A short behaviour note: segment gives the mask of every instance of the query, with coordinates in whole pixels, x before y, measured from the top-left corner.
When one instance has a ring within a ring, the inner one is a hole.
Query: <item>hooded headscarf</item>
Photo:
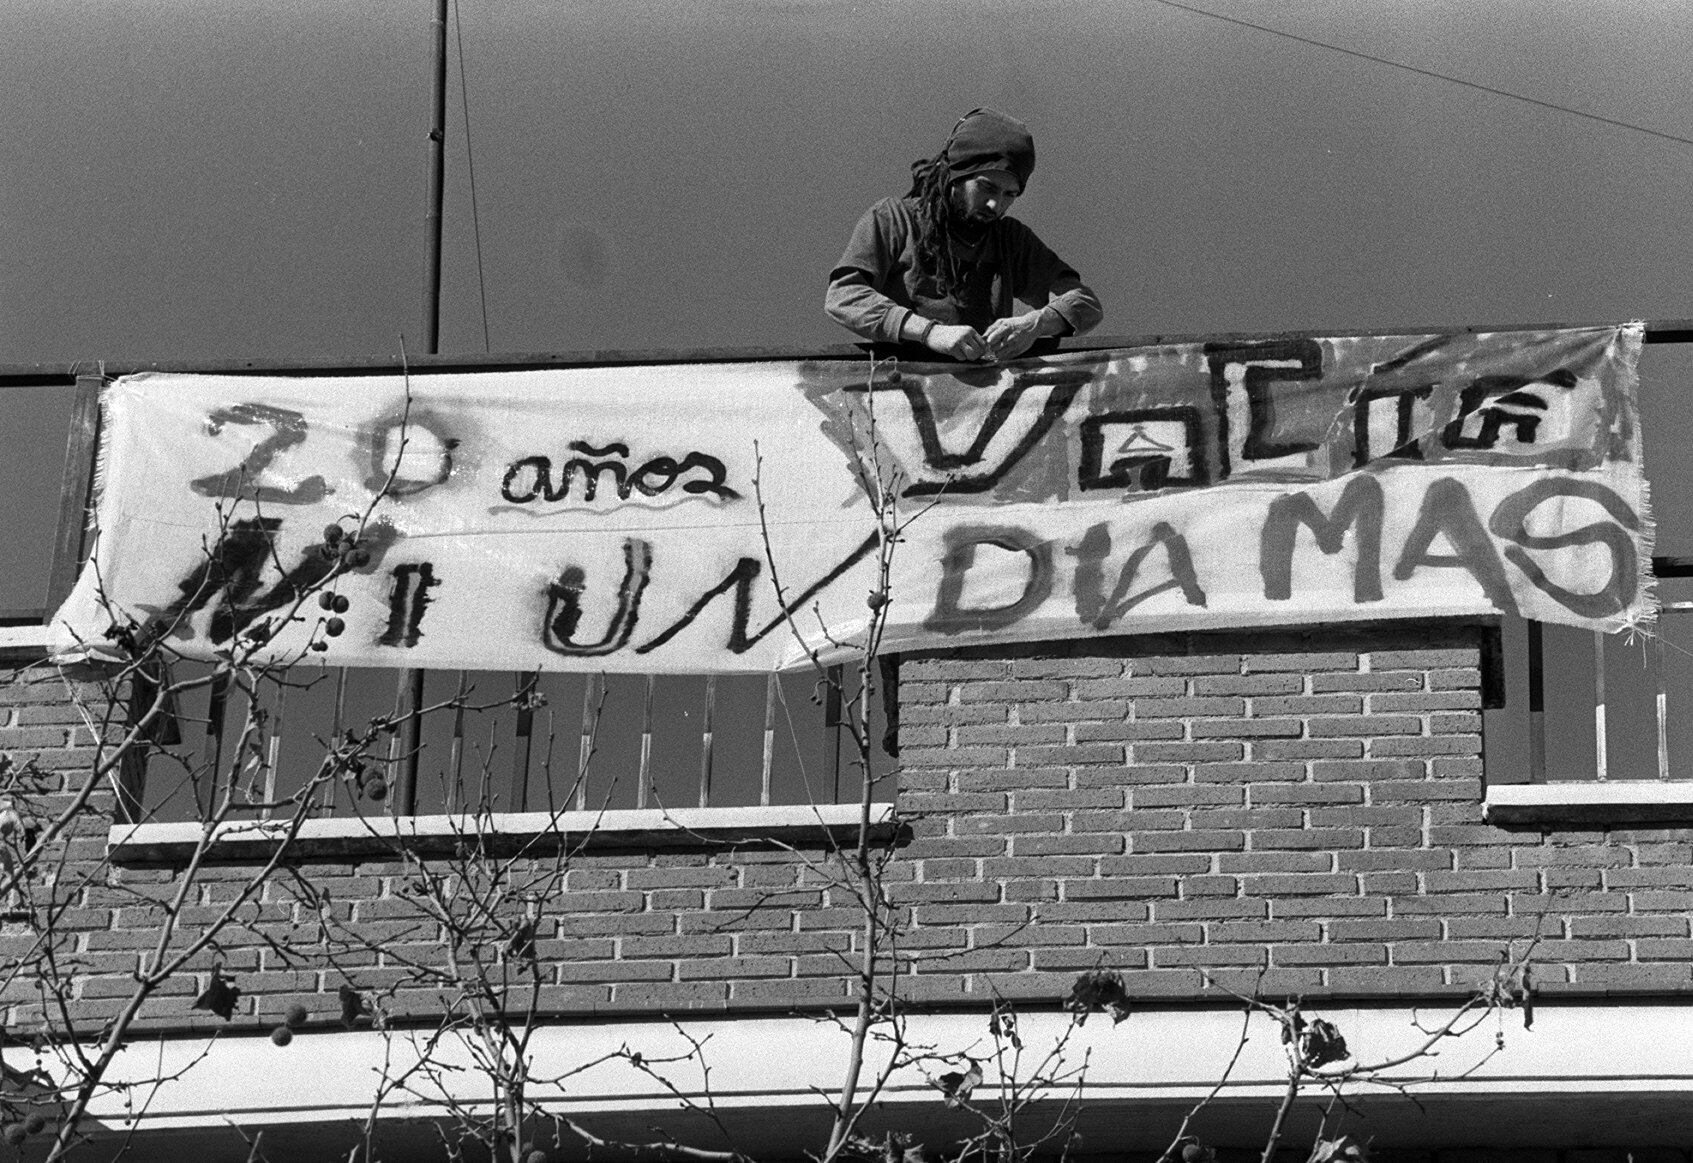
[[[912,163],[913,183],[906,197],[916,199],[920,231],[917,248],[918,264],[933,275],[941,292],[950,296],[963,290],[966,274],[953,255],[947,238],[955,232],[950,204],[950,190],[955,182],[988,171],[1003,171],[1013,175],[1024,188],[1035,166],[1033,139],[1024,123],[993,110],[978,107],[960,118],[939,155]]]
[[[947,169],[950,182],[988,171],[1004,171],[1016,176],[1020,186],[1025,187],[1035,165],[1035,149],[1031,135],[1025,123],[993,110],[980,107],[965,115],[956,125],[940,157]]]

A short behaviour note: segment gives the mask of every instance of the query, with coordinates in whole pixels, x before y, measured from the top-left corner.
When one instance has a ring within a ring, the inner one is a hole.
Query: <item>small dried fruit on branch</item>
[[[1183,1139],[1179,1155],[1182,1163],[1215,1163],[1216,1157],[1215,1151],[1191,1137]]]
[[[296,1003],[287,1010],[284,1020],[286,1025],[290,1028],[297,1028],[306,1023],[309,1018],[309,1012],[303,1004]]]
[[[293,1038],[293,1032],[285,1025],[279,1025],[271,1031],[270,1039],[277,1047],[285,1047],[290,1044]]]

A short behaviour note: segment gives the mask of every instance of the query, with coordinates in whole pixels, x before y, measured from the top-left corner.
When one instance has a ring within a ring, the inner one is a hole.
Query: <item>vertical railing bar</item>
[[[1544,693],[1544,659],[1543,626],[1539,621],[1529,620],[1526,624],[1527,637],[1529,702],[1529,775],[1531,783],[1544,783],[1546,778]]]
[[[650,673],[645,676],[639,761],[637,776],[636,808],[647,808],[651,776],[652,710],[656,676]]]
[[[390,750],[392,768],[398,778],[391,781],[390,812],[396,815],[411,815],[415,813],[416,786],[421,754],[421,717],[424,700],[425,671],[419,667],[400,671],[396,699],[399,730],[393,735],[394,743]]]
[[[209,819],[217,803],[217,787],[221,774],[221,762],[223,750],[227,696],[230,680],[228,672],[215,672],[209,690],[207,732],[202,749],[202,766],[208,778],[196,781],[196,798],[202,820]],[[205,803],[198,802],[200,798],[199,787],[203,784],[208,789]]]
[[[1660,621],[1659,633],[1653,635],[1651,640],[1654,658],[1655,690],[1655,717],[1658,779],[1662,781],[1669,780],[1669,759],[1667,729],[1667,692],[1664,674],[1664,648],[1662,634],[1662,626]]]
[[[468,671],[461,669],[458,673],[448,763],[448,782],[444,798],[444,809],[449,815],[460,809],[460,789],[464,751],[464,704],[468,690]]]
[[[1608,750],[1605,661],[1604,654],[1605,636],[1594,631],[1594,680],[1595,702],[1594,716],[1595,730],[1595,763],[1596,779],[1602,781],[1608,778]]]
[[[829,750],[831,782],[831,803],[838,803],[840,799],[841,753],[843,685],[845,680],[845,666],[838,664],[827,668],[824,675],[825,688],[824,701],[824,722]]]
[[[771,802],[778,682],[778,675],[773,671],[767,676],[761,772],[760,806],[769,806]]]
[[[346,695],[347,691],[348,671],[346,667],[338,667],[337,671],[331,729],[331,746],[339,748],[344,742]],[[320,814],[334,815],[339,787],[342,782],[339,772],[336,777],[327,781],[319,801]]]
[[[603,674],[589,674],[584,684],[584,695],[579,748],[579,760],[575,801],[577,810],[586,810],[588,803],[588,773],[595,746],[601,698],[605,679]]]
[[[518,672],[514,674],[514,693],[518,699],[518,711],[515,731],[516,735],[512,769],[512,803],[514,811],[522,812],[528,809],[528,776],[532,758],[534,713],[532,696],[539,681],[539,670],[532,672]]]
[[[714,727],[716,692],[716,674],[705,675],[704,705],[701,744],[701,760],[698,807],[704,808],[709,806],[713,771],[714,751]]]
[[[494,794],[491,786],[493,778],[493,757],[497,754],[498,734],[498,721],[496,717],[489,720],[488,725],[489,734],[487,748],[478,767],[478,797],[476,803],[476,812],[492,812],[494,803]]]
[[[275,696],[274,709],[268,720],[269,735],[266,744],[266,768],[263,781],[261,818],[271,819],[273,811],[272,806],[277,800],[278,773],[283,753],[283,737],[288,689],[286,684],[278,684]]]
[[[543,784],[546,794],[546,810],[549,818],[556,818],[559,812],[557,801],[557,789],[552,776],[552,763],[553,751],[558,738],[555,709],[549,704],[547,711],[546,737],[547,745],[542,758],[542,773]]]

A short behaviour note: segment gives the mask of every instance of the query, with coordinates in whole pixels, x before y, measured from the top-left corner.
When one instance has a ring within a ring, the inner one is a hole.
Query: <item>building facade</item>
[[[1502,618],[1428,618],[990,644],[884,656],[871,751],[830,738],[830,792],[771,793],[776,690],[741,716],[762,719],[764,784],[735,802],[663,800],[646,778],[664,698],[649,681],[638,744],[639,793],[543,794],[588,766],[592,730],[541,726],[541,701],[500,692],[487,747],[470,731],[418,736],[425,768],[456,755],[454,792],[405,804],[388,766],[406,744],[401,718],[300,710],[240,732],[239,685],[150,721],[144,746],[132,734],[149,675],[49,662],[39,627],[1,628],[0,737],[24,836],[64,824],[12,901],[7,1065],[17,1123],[67,1078],[65,1030],[90,1044],[120,1025],[124,1037],[87,1109],[88,1158],[343,1158],[362,1141],[380,1158],[438,1157],[466,1126],[521,1109],[525,1148],[562,1159],[618,1150],[613,1143],[788,1159],[826,1151],[866,980],[875,998],[859,1083],[861,1152],[984,1139],[1055,1155],[1156,1158],[1185,1132],[1227,1160],[1263,1151],[1288,1088],[1287,1022],[1332,1022],[1348,1052],[1304,1075],[1278,1142],[1287,1159],[1348,1134],[1382,1160],[1688,1161],[1693,1131],[1693,784],[1657,779],[1522,782],[1508,746],[1565,748],[1542,694],[1575,678],[1541,671],[1525,696],[1524,659]],[[272,733],[328,761],[296,778],[331,791],[307,812],[273,783],[242,812],[162,797],[170,768],[207,757],[231,789],[280,766],[260,745]],[[703,753],[724,759],[730,710],[706,711]],[[516,747],[528,748],[517,790],[489,794]],[[792,730],[836,729],[852,715],[831,704]],[[138,993],[138,983],[181,952],[181,964]],[[853,769],[863,757],[875,764],[868,792]],[[22,1147],[44,1151],[52,1123]]]

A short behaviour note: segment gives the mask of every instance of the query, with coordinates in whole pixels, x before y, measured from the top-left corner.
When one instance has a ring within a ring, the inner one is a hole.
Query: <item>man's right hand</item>
[[[988,344],[982,335],[970,326],[937,324],[928,333],[926,344],[929,349],[957,360],[966,361],[979,361],[989,354]]]

